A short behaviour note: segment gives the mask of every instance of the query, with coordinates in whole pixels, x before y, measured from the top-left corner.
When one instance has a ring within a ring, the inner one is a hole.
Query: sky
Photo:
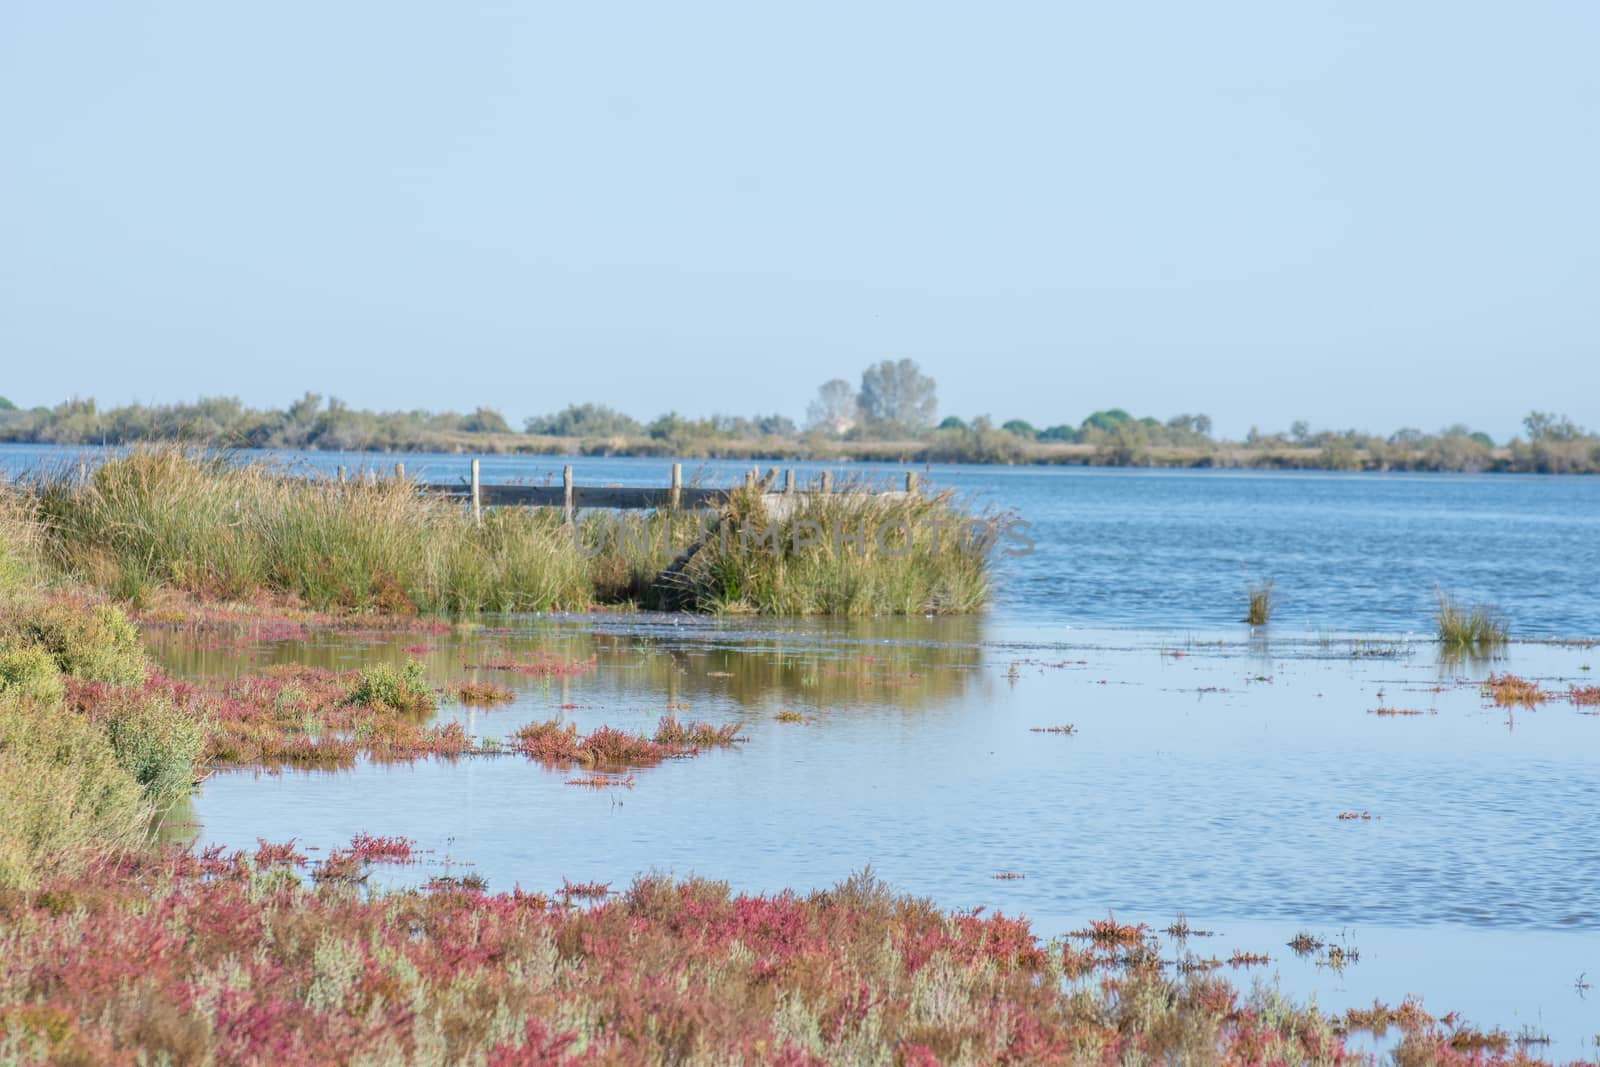
[[[90,395],[104,404],[227,395],[279,407],[308,389],[376,409],[496,407],[513,420],[592,400],[647,418],[661,412],[801,415],[820,383],[885,359],[913,358],[938,381],[941,413],[1071,424],[1116,405],[1143,415],[1207,412],[1225,436],[1289,425],[1379,431],[1465,422],[1503,439],[1535,408],[1600,426],[1600,5],[1589,3],[1376,2],[875,4],[217,3],[67,4],[14,0],[0,7],[0,393],[25,406]]]

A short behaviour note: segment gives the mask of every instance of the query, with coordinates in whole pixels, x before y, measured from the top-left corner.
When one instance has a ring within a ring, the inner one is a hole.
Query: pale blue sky
[[[1462,419],[1504,438],[1534,406],[1600,425],[1600,5],[1591,3],[831,4],[66,4],[11,1],[0,13],[0,393],[27,405],[92,394],[104,403],[227,394],[278,405],[308,388],[374,408],[498,406],[514,419],[592,398],[645,417],[663,410],[800,413],[819,382],[884,358],[914,357],[939,380],[941,411],[1075,423],[1096,407],[1209,412],[1227,435],[1291,422],[1382,430]]]

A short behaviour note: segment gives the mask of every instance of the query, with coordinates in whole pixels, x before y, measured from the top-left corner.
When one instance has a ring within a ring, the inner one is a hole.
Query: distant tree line
[[[284,409],[253,409],[234,398],[207,398],[188,404],[122,406],[101,410],[93,400],[74,399],[50,408],[21,409],[0,396],[0,442],[124,445],[147,441],[180,441],[230,447],[375,451],[468,451],[751,458],[881,459],[919,462],[1074,463],[1131,466],[1219,466],[1377,470],[1503,471],[1600,474],[1600,438],[1562,416],[1535,411],[1524,420],[1524,434],[1502,445],[1462,424],[1427,433],[1409,427],[1388,435],[1318,430],[1299,420],[1283,432],[1264,433],[1254,427],[1239,443],[1216,439],[1206,414],[1181,414],[1162,420],[1114,408],[1094,412],[1079,422],[1035,426],[1026,420],[949,416],[938,422],[937,384],[911,360],[883,361],[866,368],[856,385],[837,377],[820,386],[801,426],[783,415],[689,417],[670,411],[646,423],[604,405],[585,403],[528,419],[517,434],[497,410],[482,406],[469,413],[413,411],[373,412],[352,409],[339,400],[308,393]]]

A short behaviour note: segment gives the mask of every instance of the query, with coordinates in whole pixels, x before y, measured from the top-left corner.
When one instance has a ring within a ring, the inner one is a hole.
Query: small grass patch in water
[[[1426,712],[1419,709],[1411,709],[1387,707],[1378,707],[1369,713],[1381,717],[1409,717],[1422,716],[1428,714],[1438,714],[1431,711]]]
[[[1436,590],[1436,606],[1434,618],[1439,641],[1447,650],[1462,651],[1485,650],[1503,645],[1509,637],[1509,625],[1496,609],[1480,602],[1465,607],[1453,597],[1442,590]]]
[[[486,682],[467,682],[457,685],[451,692],[457,702],[470,707],[494,707],[513,702],[516,696],[509,688]]]
[[[1066,735],[1071,735],[1078,732],[1074,724],[1062,724],[1054,726],[1029,728],[1029,732],[1045,734]]]
[[[1253,626],[1263,626],[1267,624],[1276,605],[1274,590],[1275,582],[1271,579],[1265,579],[1246,586],[1247,609],[1244,621]]]
[[[1307,956],[1320,950],[1325,946],[1325,942],[1307,931],[1299,931],[1286,945],[1299,956]]]
[[[423,665],[417,661],[408,659],[400,669],[387,664],[379,664],[361,671],[349,698],[349,703],[371,709],[387,708],[403,712],[421,712],[434,710],[437,703],[436,694],[427,684]]]
[[[674,716],[664,716],[659,720],[658,727],[653,739],[655,743],[663,745],[678,745],[696,747],[728,747],[738,742],[742,721],[718,726],[702,722],[680,723]]]

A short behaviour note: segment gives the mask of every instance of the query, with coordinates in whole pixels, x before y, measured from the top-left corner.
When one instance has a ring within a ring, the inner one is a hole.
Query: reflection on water
[[[1572,983],[1580,969],[1600,975],[1600,718],[1559,699],[1532,711],[1492,707],[1479,689],[1489,669],[1534,677],[1554,693],[1589,680],[1596,648],[1514,644],[1496,661],[1441,660],[1433,643],[1351,638],[1071,633],[968,619],[792,623],[615,616],[516,620],[427,638],[350,636],[223,650],[156,635],[157,655],[177,672],[225,676],[279,661],[347,668],[414,655],[439,686],[477,675],[513,687],[515,703],[489,712],[444,705],[437,715],[493,737],[546,718],[648,731],[662,714],[744,724],[745,745],[638,771],[632,790],[573,789],[566,774],[514,757],[359,766],[348,772],[217,773],[193,802],[201,840],[246,848],[261,836],[329,848],[360,832],[412,836],[440,862],[469,863],[495,887],[550,888],[565,878],[626,883],[648,869],[704,873],[756,891],[824,886],[869,863],[890,882],[953,907],[986,906],[1029,915],[1046,934],[1074,928],[1107,912],[1164,926],[1180,911],[1227,937],[1216,951],[1268,951],[1286,988],[1334,1008],[1419,993],[1484,1025],[1542,1025],[1573,1056],[1587,1014]],[[1281,944],[1300,929],[1352,937],[1362,959],[1341,974],[1293,958]],[[548,680],[466,665],[540,655],[593,659],[592,672]],[[1380,718],[1379,706],[1422,713]],[[1072,735],[1031,732],[1071,723]]]
[[[535,627],[474,626],[439,635],[329,634],[313,640],[261,641],[228,637],[196,638],[158,629],[148,635],[153,654],[171,671],[185,677],[228,678],[277,665],[302,665],[341,670],[414,659],[422,663],[436,686],[485,679],[554,697],[556,706],[600,700],[657,706],[706,701],[754,710],[782,704],[800,709],[886,706],[913,709],[952,699],[991,680],[979,670],[982,619],[974,618],[828,620],[803,627],[681,616],[651,617],[603,615],[551,619]],[[542,656],[594,663],[594,671],[543,679],[483,665],[524,663]]]

